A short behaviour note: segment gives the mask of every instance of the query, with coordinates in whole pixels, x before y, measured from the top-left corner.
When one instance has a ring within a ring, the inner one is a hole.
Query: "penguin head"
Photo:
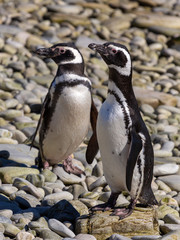
[[[98,44],[92,43],[88,46],[90,49],[95,50],[99,53],[108,66],[109,68],[113,68],[117,70],[121,75],[129,76],[131,73],[132,72],[131,59],[128,49],[123,45],[118,43],[108,42],[103,44]]]
[[[79,64],[83,63],[83,58],[80,52],[73,43],[59,43],[54,45],[49,48],[40,48],[35,51],[36,54],[48,58],[52,58],[50,59],[54,60],[57,65],[74,64]]]

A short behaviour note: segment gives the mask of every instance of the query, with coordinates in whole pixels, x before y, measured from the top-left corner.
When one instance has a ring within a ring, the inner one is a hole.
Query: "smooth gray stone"
[[[44,169],[42,172],[42,174],[45,178],[45,182],[48,182],[55,183],[57,179],[57,177],[53,172],[48,169]]]
[[[17,192],[19,190],[15,187],[11,185],[13,184],[2,184],[0,187],[0,193],[2,193],[6,195],[7,196],[11,195],[12,194]]]
[[[29,166],[34,165],[35,163],[35,158],[36,158],[38,154],[38,150],[35,148],[31,148],[31,150],[30,151],[30,147],[24,144],[20,144],[16,145],[12,144],[0,144],[0,157],[7,159],[9,159],[19,163],[23,163],[28,165]]]
[[[48,223],[49,227],[52,231],[57,233],[58,234],[63,237],[73,237],[71,238],[75,237],[75,234],[68,228],[62,223],[56,219],[49,219]]]
[[[3,232],[0,232],[0,239],[3,240],[4,239],[4,235]]]
[[[29,174],[26,176],[26,180],[27,180],[35,186],[38,187],[43,187],[44,186],[45,178],[42,174]]]
[[[23,90],[19,92],[20,93],[16,95],[16,99],[22,104],[29,104],[30,99],[31,100],[32,102],[32,99],[35,104],[34,99],[37,99],[37,96],[31,91],[25,90]],[[39,103],[39,100],[37,100],[37,103]]]
[[[20,232],[16,235],[16,240],[33,240],[34,239],[34,235],[30,233],[26,232],[22,232],[24,231]]]
[[[4,216],[1,216],[0,214],[0,223],[10,223],[11,225],[12,221],[10,219]]]
[[[53,168],[53,172],[57,175],[64,184],[72,184],[79,183],[85,180],[85,177],[82,173],[80,178],[79,176],[78,178],[78,176],[74,174],[70,174],[65,171],[63,167],[59,166]]]
[[[161,236],[159,235],[145,235],[141,236],[135,236],[130,239],[134,240],[156,240],[161,238]]]
[[[51,182],[45,182],[45,187],[48,187],[52,189],[57,188],[61,189],[61,190],[65,187],[64,183],[60,180],[58,179],[57,181],[53,183]]]
[[[175,239],[179,240],[180,232],[180,230],[174,230],[176,231],[172,231],[162,236],[161,240],[171,240]]]
[[[59,12],[69,14],[69,15],[73,14],[77,15],[75,14],[79,15],[81,11],[82,13],[83,9],[81,6],[75,5],[67,5],[69,4],[65,5],[67,4],[60,6],[62,5],[57,6],[57,4],[52,4],[48,6],[48,9],[54,12]]]
[[[96,240],[96,239],[93,235],[87,234],[85,234],[81,233],[81,234],[76,235],[75,239],[78,240],[86,240],[84,239],[89,240]]]
[[[30,59],[30,61],[31,61],[35,64],[38,71],[42,73],[42,74],[46,76],[47,75],[51,72],[50,71],[46,64],[43,60],[36,56],[32,56]],[[32,79],[34,80],[33,77]],[[48,78],[51,79],[53,78]]]
[[[62,192],[53,193],[46,196],[44,198],[42,202],[43,207],[44,206],[48,205],[52,205],[51,206],[64,199],[68,200],[72,200],[73,199],[73,195],[69,192],[65,191],[60,191]]]
[[[76,209],[66,200],[61,200],[49,209],[47,216],[49,218],[54,218],[62,222],[67,221],[74,222],[76,218],[80,216],[80,215]]]
[[[23,31],[22,30],[22,29],[13,25],[0,24],[2,25],[0,25],[0,29],[1,35],[3,33],[8,34],[15,35]]]
[[[99,177],[103,176],[103,172],[102,161],[99,161],[94,167],[92,172],[92,176],[93,175],[97,177]]]
[[[94,188],[102,186],[100,187],[103,187],[107,185],[107,184],[106,180],[104,176],[102,176],[99,178],[89,186],[89,190],[92,191]]]
[[[47,221],[45,217],[42,217],[38,219],[39,220],[29,222],[28,227],[33,230],[41,229],[40,230],[41,231],[43,229],[48,229],[48,225]],[[38,233],[39,231],[39,230],[37,231]]]
[[[157,178],[167,184],[171,189],[179,192],[180,190],[180,175],[168,175],[170,176],[165,176]]]
[[[23,71],[25,69],[25,65],[24,62],[20,61],[16,61],[18,62],[12,62],[7,66],[9,67],[16,71]]]
[[[11,218],[13,214],[12,210],[6,209],[2,210],[0,210],[0,215],[3,216],[4,216],[10,219]]]
[[[157,176],[170,175],[177,173],[179,169],[179,165],[175,164],[171,163],[173,164],[170,164],[166,163],[168,164],[164,164],[156,165],[154,167],[154,171],[153,169],[154,176]]]
[[[15,178],[13,182],[13,185],[19,189],[22,190],[26,191],[30,193],[35,197],[39,199],[42,199],[44,196],[42,192],[44,190],[40,191],[41,189],[42,188],[38,188],[33,185],[33,184],[26,180],[22,178]]]
[[[180,231],[180,224],[162,224],[164,225],[160,225],[160,230],[163,231],[161,232],[165,234],[171,232],[172,231],[176,231],[176,230]]]
[[[5,228],[4,234],[8,236],[15,237],[21,230],[13,224],[9,223],[5,223],[3,224]]]
[[[109,240],[130,240],[130,238],[122,236],[123,235],[116,234],[111,235],[108,239]]]
[[[172,214],[169,214],[165,215],[164,219],[163,219],[165,223],[172,224],[180,224],[180,217],[178,217]]]
[[[33,195],[27,194],[20,194],[19,196],[18,194],[14,200],[16,202],[17,202],[22,209],[26,208],[35,207],[38,205],[41,205],[40,201],[35,197]]]
[[[80,195],[86,192],[85,188],[79,184],[75,184],[71,185],[68,189],[68,193],[69,192],[73,194],[73,199],[76,200],[78,199]]]
[[[93,42],[93,43],[102,44],[105,42],[106,41],[104,41],[100,39],[96,40],[97,39],[93,39],[84,35],[80,35],[77,39],[76,42],[76,46],[79,47],[84,48],[88,48],[88,45]]]
[[[40,233],[40,237],[44,239],[42,240],[62,240],[62,236],[61,238],[59,235],[48,229],[42,229],[42,231]]]

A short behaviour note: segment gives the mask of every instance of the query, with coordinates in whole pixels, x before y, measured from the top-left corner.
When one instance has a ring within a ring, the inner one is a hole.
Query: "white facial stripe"
[[[117,89],[117,87],[113,81],[109,81],[108,88],[109,90],[113,91],[117,92],[116,93],[123,103],[123,105],[128,116],[129,126],[127,127],[131,127],[132,126],[132,122],[130,117],[130,113],[126,98],[125,98],[123,94],[120,90],[118,87]]]
[[[71,51],[71,53],[72,51],[75,57],[73,60],[69,61],[64,61],[59,64],[76,64],[84,62],[83,61],[82,57],[78,50],[70,47],[62,47],[64,48]]]
[[[123,48],[112,45],[109,45],[109,47],[110,47],[117,50],[118,51],[122,51],[125,55],[127,59],[127,63],[126,64],[124,67],[117,66],[113,64],[107,65],[111,68],[113,68],[117,70],[121,75],[130,76],[131,70],[131,61],[129,53]]]

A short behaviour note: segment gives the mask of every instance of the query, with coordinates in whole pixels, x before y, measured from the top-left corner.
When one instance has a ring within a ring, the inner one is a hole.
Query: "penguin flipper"
[[[37,134],[38,130],[39,130],[42,123],[46,107],[49,103],[50,101],[50,96],[49,91],[46,96],[42,106],[40,118],[37,125],[36,129],[34,133],[30,138],[31,144],[30,143],[30,148],[32,148],[34,144],[35,138]]]
[[[137,132],[136,133],[135,129],[132,129],[131,134],[131,140],[129,154],[127,162],[126,171],[126,182],[127,188],[130,193],[131,189],[131,185],[133,174],[134,168],[139,156],[141,149],[142,151],[142,146],[143,146],[141,138]]]
[[[93,132],[93,133],[89,141],[86,152],[86,159],[89,164],[91,164],[93,161],[99,149],[97,138],[96,130],[96,126],[97,120],[98,112],[95,105],[93,101],[93,98],[92,101],[90,117],[90,120]]]

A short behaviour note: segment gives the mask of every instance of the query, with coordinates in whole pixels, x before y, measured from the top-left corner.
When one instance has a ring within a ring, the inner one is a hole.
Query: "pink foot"
[[[133,209],[126,208],[128,209],[124,208],[121,209],[117,208],[119,209],[115,209],[111,215],[112,216],[119,216],[119,220],[121,220],[131,215],[133,211]]]
[[[111,206],[106,203],[102,204],[100,204],[95,206],[91,208],[90,207],[90,211],[104,211],[102,212],[112,210],[112,206]]]
[[[43,164],[43,168],[46,169],[48,169],[49,168],[49,164],[46,160]]]
[[[72,162],[72,158],[70,155],[68,158],[63,161],[63,166],[66,172],[70,173],[68,174],[72,173],[76,175],[79,175],[84,173],[81,169],[76,166],[74,166]]]

